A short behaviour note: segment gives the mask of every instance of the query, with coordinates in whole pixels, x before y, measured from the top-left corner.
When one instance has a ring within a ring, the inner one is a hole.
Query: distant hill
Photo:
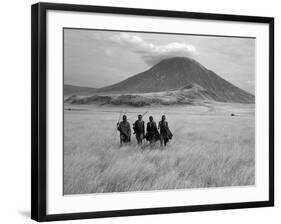
[[[142,72],[116,84],[101,88],[96,90],[94,94],[121,94],[144,93],[161,92],[176,89],[180,90],[182,88],[190,86],[194,89],[200,89],[205,91],[200,92],[200,97],[203,97],[207,99],[223,102],[250,103],[255,103],[255,96],[239,88],[222,78],[193,59],[185,57],[173,57],[175,58],[165,59],[146,71]]]
[[[71,104],[95,104],[104,105],[108,104],[113,105],[125,105],[138,107],[154,105],[173,105],[178,104],[201,105],[205,105],[205,101],[210,102],[208,101],[213,100],[208,91],[202,87],[196,84],[190,84],[181,88],[175,89],[168,91],[148,93],[143,93],[121,94],[95,95],[83,97],[79,96],[71,96],[66,99],[65,102]]]
[[[95,92],[96,88],[88,87],[84,87],[71,85],[65,84],[64,87],[64,96],[75,95],[91,95]]]

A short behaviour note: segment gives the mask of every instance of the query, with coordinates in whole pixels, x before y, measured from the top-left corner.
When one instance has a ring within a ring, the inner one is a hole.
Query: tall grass
[[[64,147],[64,194],[136,191],[170,189],[198,188],[249,185],[255,184],[254,116],[249,114],[231,117],[225,114],[207,114],[203,115],[171,114],[167,116],[170,127],[174,134],[174,138],[164,150],[160,149],[159,142],[153,149],[148,146],[141,148],[137,146],[134,136],[131,144],[120,148],[118,136],[115,130],[116,115],[90,111],[91,112],[65,112]],[[154,115],[160,117],[161,113],[154,111]]]

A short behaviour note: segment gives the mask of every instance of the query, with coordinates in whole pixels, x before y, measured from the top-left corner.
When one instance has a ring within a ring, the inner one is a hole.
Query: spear
[[[143,113],[142,116],[143,117],[150,111],[147,111]],[[133,117],[132,115],[129,119],[128,117],[128,120],[132,119]]]
[[[121,110],[119,114],[118,122],[117,123],[117,127],[118,127],[121,117],[123,111]],[[114,132],[115,133],[114,138],[116,137],[117,133],[117,129],[115,129]]]
[[[119,116],[117,124],[120,122],[121,116],[121,115],[123,111],[121,110],[119,114]]]
[[[144,113],[143,113],[142,117],[143,117],[149,112],[147,111]]]

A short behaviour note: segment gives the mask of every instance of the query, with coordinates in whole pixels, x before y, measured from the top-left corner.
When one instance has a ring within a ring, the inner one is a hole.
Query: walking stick
[[[116,123],[118,127],[121,117],[123,111],[121,110],[119,114],[119,117],[117,123]],[[115,133],[114,138],[115,140],[117,133],[117,129],[115,129],[114,132]]]

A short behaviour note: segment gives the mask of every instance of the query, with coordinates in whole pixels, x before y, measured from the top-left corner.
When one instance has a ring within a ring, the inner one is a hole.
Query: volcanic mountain
[[[195,60],[187,57],[173,57],[175,58],[165,59],[160,62],[149,69],[143,72],[130,77],[125,80],[110,86],[104,87],[96,90],[94,94],[122,94],[151,93],[175,90],[180,89],[191,85],[204,90],[204,96],[209,99],[222,102],[250,103],[254,103],[255,99],[255,96],[239,88],[222,78],[212,71],[206,68]]]

